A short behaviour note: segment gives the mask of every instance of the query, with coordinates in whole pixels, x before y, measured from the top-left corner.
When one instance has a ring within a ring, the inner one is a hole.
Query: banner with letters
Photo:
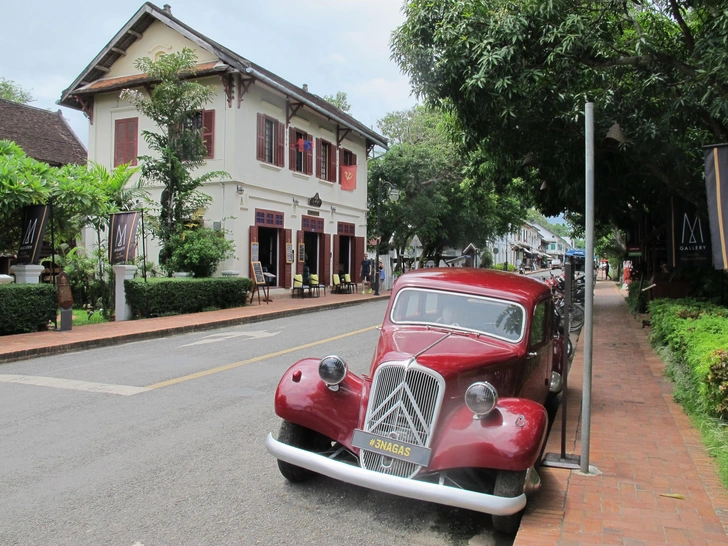
[[[670,202],[670,221],[668,227],[668,236],[670,244],[668,246],[668,264],[674,268],[709,266],[711,262],[710,232],[705,218],[698,215],[697,207],[691,203],[677,196],[672,196]]]
[[[109,239],[109,260],[112,265],[127,263],[134,259],[136,252],[136,236],[140,213],[135,211],[115,213],[111,215]]]
[[[728,270],[728,144],[717,145],[704,147],[705,159],[705,175],[706,189],[712,247],[713,262],[715,269]]]
[[[17,263],[22,264],[38,264],[41,249],[49,215],[50,206],[45,205],[28,206],[23,208],[23,231],[20,245],[17,257]]]

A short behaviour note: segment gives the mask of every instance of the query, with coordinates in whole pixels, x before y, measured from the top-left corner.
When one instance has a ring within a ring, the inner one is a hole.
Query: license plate
[[[355,429],[352,441],[352,445],[361,449],[424,466],[428,465],[431,455],[431,449],[398,440],[377,435],[357,429]]]

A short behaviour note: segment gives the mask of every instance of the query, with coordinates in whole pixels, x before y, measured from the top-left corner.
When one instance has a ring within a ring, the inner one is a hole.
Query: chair
[[[333,281],[332,292],[333,293],[343,294],[345,292],[346,288],[341,281],[339,275],[337,274],[333,274],[332,277]]]
[[[295,274],[294,278],[292,290],[292,297],[296,297],[298,293],[302,299],[304,296],[304,291],[307,290],[309,291],[309,295],[311,295],[311,286],[303,283],[303,274]]]
[[[344,274],[344,284],[347,288],[349,292],[358,292],[358,284],[352,281],[350,275],[351,274]]]
[[[322,287],[324,291],[324,295],[326,295],[326,284],[320,284],[318,274],[310,274],[310,286],[311,290],[316,290],[316,297],[320,297],[320,290]]]

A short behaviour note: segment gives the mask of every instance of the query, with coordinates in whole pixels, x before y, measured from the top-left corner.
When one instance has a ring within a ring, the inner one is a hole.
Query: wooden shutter
[[[304,164],[304,170],[305,174],[309,175],[313,174],[313,146],[307,151],[305,151]],[[312,135],[306,135],[305,139],[309,142],[313,143],[313,139]]]
[[[339,155],[338,153],[339,159],[339,167],[343,166],[345,164],[344,161],[344,152],[345,152],[343,148],[339,148]],[[338,183],[341,184],[341,176],[338,176]]]
[[[292,284],[292,275],[291,273],[293,264],[287,264],[285,257],[281,263],[285,265],[282,269],[284,273],[283,278],[283,284],[284,288],[291,288]],[[283,230],[285,242],[285,246],[292,243],[292,229],[285,229]],[[295,251],[294,253],[294,261],[295,259]]]
[[[289,170],[296,170],[296,132],[295,128],[291,127],[289,129]]]
[[[252,249],[252,243],[258,242],[258,227],[252,224],[249,228],[249,244],[248,249]],[[249,253],[249,278],[254,279],[254,274],[252,268],[252,257]]]
[[[275,159],[275,165],[282,167],[284,166],[285,154],[285,130],[283,124],[282,124],[276,120],[274,124],[274,128],[276,137],[276,141]]]
[[[202,114],[202,136],[203,142],[207,150],[206,158],[214,158],[214,134],[215,114],[215,110],[204,110]]]
[[[352,152],[350,152],[351,157],[351,161],[350,165],[357,165],[357,155]]]
[[[321,236],[323,238],[322,253],[320,257],[320,261],[323,267],[322,276],[320,276],[320,282],[326,285],[330,285],[331,273],[331,234],[322,233]]]
[[[365,237],[354,237],[355,245],[354,263],[352,267],[353,271],[352,272],[355,282],[362,283],[361,274],[361,269],[360,265],[365,256]]]
[[[257,160],[261,161],[265,161],[265,116],[259,112],[257,115],[257,143],[256,156]]]
[[[137,148],[138,118],[127,118],[125,119],[115,120],[114,163],[114,167],[126,163],[130,163],[137,166]]]
[[[304,244],[304,232],[301,230],[297,230],[297,240],[295,256],[296,256],[296,274],[302,274],[305,263],[305,261],[301,261],[299,256],[299,252],[300,245]]]
[[[327,171],[327,180],[331,182],[337,182],[337,149],[333,144],[329,144],[329,163]]]
[[[334,233],[333,238],[333,256],[332,260],[333,274],[338,274],[340,270],[339,264],[340,258],[340,235]]]
[[[125,150],[126,120],[115,120],[114,151],[114,168],[124,163],[123,159],[125,154]]]
[[[316,151],[315,150],[316,158],[316,174],[317,178],[322,178],[322,161],[323,157],[321,143],[321,139],[316,137],[315,141],[315,145]]]

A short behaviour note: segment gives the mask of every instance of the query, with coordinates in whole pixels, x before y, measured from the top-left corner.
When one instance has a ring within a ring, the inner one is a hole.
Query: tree
[[[24,104],[27,104],[35,100],[29,91],[24,89],[13,81],[0,76],[0,98],[3,99]]]
[[[196,211],[207,206],[211,198],[197,189],[208,180],[228,176],[226,172],[212,171],[193,178],[192,171],[202,165],[207,152],[201,137],[200,127],[197,121],[203,108],[215,94],[215,89],[193,80],[197,59],[196,54],[190,49],[184,47],[181,51],[162,56],[156,61],[144,57],[136,60],[135,67],[156,82],[149,97],[139,91],[126,89],[121,92],[121,98],[133,104],[139,112],[152,120],[160,132],[142,131],[142,136],[156,156],[144,156],[140,157],[142,178],[147,181],[161,184],[164,188],[161,195],[159,220],[155,226],[161,242],[160,263],[164,263],[172,254],[171,241],[184,222],[192,217]]]
[[[343,112],[350,113],[350,109],[351,107],[347,99],[347,93],[340,91],[334,96],[326,95],[322,98]]]
[[[728,48],[728,12],[715,3],[680,0],[631,1],[625,0],[524,0],[516,3],[504,0],[413,0],[405,4],[406,22],[393,33],[393,57],[411,78],[416,93],[429,104],[440,105],[452,114],[462,132],[465,148],[482,152],[473,158],[489,162],[498,176],[494,181],[499,192],[517,176],[527,181],[523,189],[546,216],[584,210],[584,104],[594,102],[596,146],[596,218],[603,223],[626,228],[638,215],[659,213],[669,195],[677,194],[705,209],[701,145],[728,140]],[[617,122],[627,140],[621,143],[602,137]],[[530,167],[523,164],[527,152],[531,154]]]

